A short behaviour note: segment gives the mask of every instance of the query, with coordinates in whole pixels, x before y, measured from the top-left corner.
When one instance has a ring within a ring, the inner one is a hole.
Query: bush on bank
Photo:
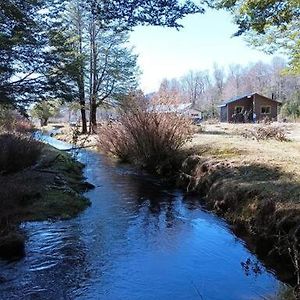
[[[0,137],[0,174],[6,174],[15,172],[20,171],[35,164],[39,158],[42,150],[43,144],[33,139],[33,138],[20,135],[6,134],[2,134]]]
[[[17,111],[13,110],[9,107],[1,106],[0,104],[0,133],[6,133],[4,132],[10,133],[25,134],[29,132],[32,132],[34,128],[33,124],[26,118],[19,113]]]
[[[159,112],[150,108],[141,101],[132,101],[132,103],[124,109],[120,110],[116,121],[110,122],[101,126],[98,133],[98,145],[100,149],[106,153],[114,156],[125,162],[130,162],[156,174],[164,175],[173,171],[179,169],[181,161],[180,157],[182,147],[191,137],[193,132],[190,120],[184,116],[173,112]]]

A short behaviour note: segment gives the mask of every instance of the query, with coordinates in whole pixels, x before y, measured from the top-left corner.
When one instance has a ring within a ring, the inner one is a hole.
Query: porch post
[[[226,107],[227,111],[227,123],[229,123],[229,107],[227,103]]]

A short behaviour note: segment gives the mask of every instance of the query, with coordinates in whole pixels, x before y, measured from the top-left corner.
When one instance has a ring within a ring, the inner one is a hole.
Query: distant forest
[[[162,81],[158,94],[167,94],[176,102],[186,102],[193,103],[194,107],[213,115],[217,114],[217,106],[223,101],[233,97],[255,92],[259,93],[287,104],[294,102],[300,104],[300,75],[286,73],[287,63],[282,57],[276,57],[269,63],[265,63],[261,62],[251,63],[245,66],[235,64],[225,67],[214,64],[212,71],[205,70],[191,71],[180,78],[175,78],[170,80],[166,79]]]

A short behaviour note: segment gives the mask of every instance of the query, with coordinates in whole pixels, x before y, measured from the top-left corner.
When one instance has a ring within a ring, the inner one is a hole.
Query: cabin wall
[[[222,106],[220,110],[220,118],[221,122],[234,122],[233,116],[236,111],[236,107],[242,107],[243,110],[248,112],[251,110],[256,113],[256,121],[262,121],[267,117],[271,120],[276,121],[278,115],[279,103],[269,98],[256,94],[255,94],[250,97],[245,97],[237,100],[233,102],[229,103],[228,102],[226,106]],[[270,107],[269,113],[263,113],[262,107]]]
[[[256,117],[257,121],[261,121],[265,119],[267,117],[271,119],[272,120],[277,120],[278,110],[278,103],[262,96],[258,95],[254,95],[254,110],[256,114],[257,118]],[[261,108],[264,106],[269,106],[271,109],[270,114],[264,114],[261,112]]]
[[[220,121],[222,122],[226,122],[228,121],[227,106],[222,106],[220,109]]]
[[[228,120],[229,122],[233,122],[234,121],[232,116],[235,112],[235,108],[238,106],[240,106],[244,108],[244,110],[249,111],[252,109],[253,105],[253,99],[252,97],[250,98],[243,98],[231,103],[229,103],[227,104],[228,108]]]

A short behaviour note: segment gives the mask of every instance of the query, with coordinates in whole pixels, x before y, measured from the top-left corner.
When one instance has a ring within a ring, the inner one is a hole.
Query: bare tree
[[[212,75],[207,71],[190,71],[179,79],[179,84],[177,80],[165,80],[160,87],[160,92],[164,91],[171,91],[172,82],[175,82],[177,87],[176,94],[186,101],[191,103],[198,108],[206,112],[210,115],[214,117],[217,111],[217,105],[226,99],[245,94],[257,92],[269,97],[282,101],[288,101],[295,98],[296,93],[300,88],[300,76],[293,75],[285,73],[286,65],[285,60],[278,58],[274,58],[270,64],[259,62],[255,63],[251,63],[244,67],[240,65],[230,65],[225,73],[225,69],[214,63]]]
[[[209,75],[207,71],[190,71],[188,74],[182,77],[182,85],[187,97],[188,101],[194,106],[201,106],[203,103],[205,99],[205,94],[207,91],[209,87],[210,83],[209,79]]]
[[[242,83],[242,77],[243,69],[241,65],[237,64],[231,64],[229,67],[229,76],[227,82],[227,86],[231,80],[233,87],[233,88],[235,91],[235,95],[239,95],[241,91]]]
[[[154,96],[152,100],[153,103],[158,104],[171,105],[175,105],[186,102],[186,98],[180,82],[176,79],[168,80],[169,79],[164,79],[161,83],[158,91]]]
[[[215,96],[211,98],[211,106],[212,116],[215,117],[216,111],[216,104],[217,104],[221,101],[223,94],[225,82],[225,73],[224,68],[219,66],[217,63],[214,63],[213,68],[213,76],[215,91]]]

